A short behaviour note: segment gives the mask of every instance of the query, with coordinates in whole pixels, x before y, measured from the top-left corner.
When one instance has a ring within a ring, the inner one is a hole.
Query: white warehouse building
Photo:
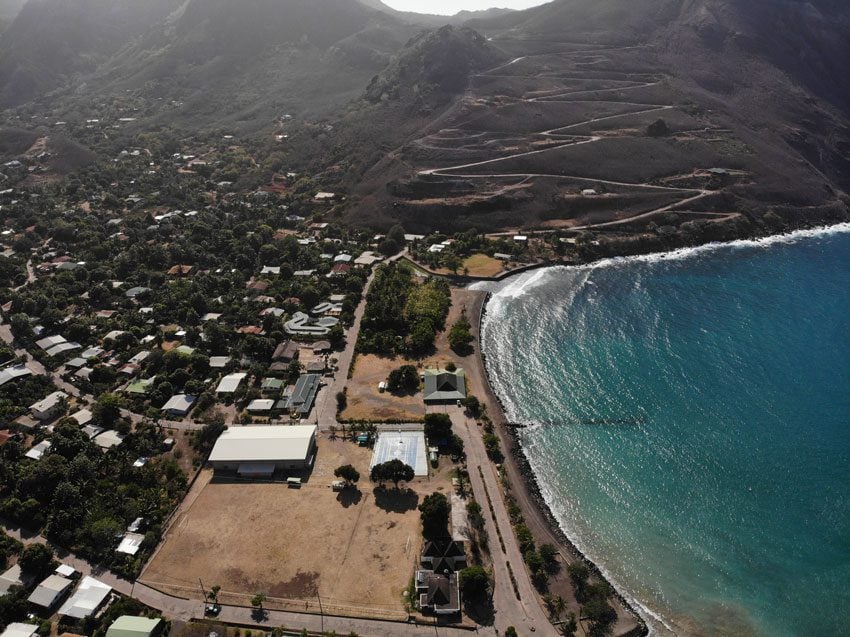
[[[272,426],[237,426],[228,428],[218,439],[209,458],[211,466],[216,470],[237,472],[241,476],[256,477],[270,476],[276,471],[304,471],[312,466],[316,451],[316,438],[318,429],[317,425]]]

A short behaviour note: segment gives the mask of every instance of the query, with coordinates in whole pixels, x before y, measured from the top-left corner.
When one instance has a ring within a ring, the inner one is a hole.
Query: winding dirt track
[[[643,110],[591,118],[583,121],[528,134],[526,138],[541,137],[556,140],[569,137],[562,143],[555,143],[545,148],[515,153],[489,159],[442,168],[422,169],[417,174],[422,177],[437,177],[470,179],[545,178],[585,182],[589,184],[609,185],[672,193],[681,193],[687,197],[673,203],[621,219],[574,227],[570,230],[587,230],[624,224],[672,210],[673,208],[699,200],[715,192],[710,190],[657,185],[646,182],[636,183],[563,174],[514,172],[510,173],[469,173],[468,169],[494,165],[500,162],[546,153],[566,147],[597,143],[603,137],[590,135],[567,135],[566,131],[591,124],[624,117],[671,110],[677,107],[667,104],[647,104],[635,102],[616,102],[628,106],[646,106]],[[559,92],[555,94],[518,98],[517,103],[570,103],[574,100],[560,100],[559,98],[591,93],[596,94],[657,86],[661,80],[635,83],[631,80],[617,80],[624,82],[631,82],[631,86]],[[523,60],[552,55],[547,53],[519,57],[475,76],[487,78],[494,77],[506,77],[523,78],[536,77],[525,74],[510,75],[502,73],[498,75],[494,73],[510,67]],[[599,53],[636,47],[614,47],[582,51],[573,51],[559,56],[587,53]],[[570,78],[591,81],[600,78]],[[478,132],[467,137],[480,136],[487,134]],[[532,233],[552,232],[548,230],[531,231]]]

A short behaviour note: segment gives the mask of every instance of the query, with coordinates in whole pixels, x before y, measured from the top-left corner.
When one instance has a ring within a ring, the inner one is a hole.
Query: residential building
[[[125,615],[116,619],[107,630],[106,637],[155,637],[159,632],[163,624],[162,619],[158,618],[149,618]]]
[[[466,384],[463,369],[457,369],[453,371],[431,369],[425,371],[424,378],[425,383],[424,396],[424,402],[434,404],[455,402],[466,398]]]
[[[28,598],[28,602],[47,609],[52,609],[58,602],[68,591],[74,582],[62,576],[53,574],[49,576],[37,586]]]
[[[57,391],[50,394],[46,397],[30,406],[29,410],[33,417],[39,420],[48,420],[60,414],[61,411],[67,407],[68,394],[61,391]]]

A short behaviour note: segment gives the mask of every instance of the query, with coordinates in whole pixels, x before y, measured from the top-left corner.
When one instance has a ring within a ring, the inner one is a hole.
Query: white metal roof
[[[72,581],[59,575],[51,575],[41,582],[28,598],[28,601],[35,604],[49,609],[65,591],[72,585]]]
[[[39,626],[37,625],[16,622],[9,624],[0,637],[32,637],[38,630]]]
[[[188,412],[195,401],[195,397],[190,395],[178,394],[173,396],[165,403],[161,409],[164,411],[169,411]]]
[[[25,457],[30,458],[36,460],[40,460],[43,456],[50,448],[52,445],[51,441],[46,440],[41,442],[34,446],[26,452]]]
[[[270,411],[274,408],[275,400],[271,399],[255,399],[248,405],[247,410],[250,411]]]
[[[62,616],[67,616],[82,619],[91,615],[96,611],[111,592],[112,588],[106,584],[89,576],[85,576],[81,582],[77,590],[72,597],[67,600],[61,607],[58,614]]]
[[[62,391],[56,391],[35,403],[29,406],[31,410],[40,412],[52,410],[63,398],[67,398],[69,395]]]
[[[222,378],[216,390],[217,393],[232,393],[236,391],[241,383],[247,376],[247,373],[232,373]]]
[[[56,574],[66,577],[70,577],[74,575],[76,571],[73,567],[64,564],[60,564],[55,571]]]
[[[210,456],[210,461],[231,462],[266,462],[296,460],[305,460],[310,450],[311,443],[315,436],[318,428],[316,425],[296,425],[294,426],[249,426],[228,428],[219,438]]]
[[[32,375],[33,373],[27,366],[23,364],[8,367],[0,371],[0,386],[1,386],[14,379],[25,376]]]
[[[125,534],[116,550],[117,552],[134,555],[139,551],[141,545],[145,538],[145,536],[141,534],[129,532]]]

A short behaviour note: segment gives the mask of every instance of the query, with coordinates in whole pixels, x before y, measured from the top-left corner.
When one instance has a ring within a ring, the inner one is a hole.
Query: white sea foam
[[[630,256],[608,258],[584,265],[576,266],[555,266],[570,269],[594,269],[615,266],[635,262],[651,263],[665,261],[683,260],[724,249],[749,248],[768,248],[778,244],[790,245],[806,239],[831,236],[850,233],[850,222],[821,227],[798,230],[789,233],[774,235],[756,239],[744,239],[727,242],[713,242],[694,247],[682,248],[670,251]]]
[[[641,602],[630,593],[628,589],[619,582],[617,577],[608,569],[596,553],[585,540],[583,535],[566,523],[568,517],[562,513],[558,516],[559,510],[556,498],[551,488],[545,481],[540,479],[541,473],[540,468],[534,460],[535,454],[527,452],[530,450],[526,447],[526,455],[533,472],[538,477],[537,481],[540,492],[549,509],[553,512],[560,528],[577,549],[594,564],[613,587],[636,611],[647,625],[649,637],[666,637],[677,634],[673,626],[668,623],[662,616]]]
[[[497,361],[505,361],[510,354],[511,340],[508,333],[503,333],[503,321],[493,319],[503,312],[509,301],[522,297],[561,273],[581,271],[585,276],[576,277],[567,301],[568,306],[582,287],[592,283],[589,279],[594,269],[620,266],[630,263],[648,263],[691,259],[720,250],[763,249],[779,245],[791,245],[806,240],[850,233],[850,222],[803,230],[751,240],[739,240],[728,242],[718,242],[660,253],[611,258],[580,266],[554,266],[517,275],[497,284],[489,283],[472,286],[476,289],[492,291],[483,326],[483,341],[487,343],[489,351],[487,366],[493,388],[502,401],[507,418],[516,421],[521,416],[511,397],[510,387],[498,372],[510,377],[510,370],[500,369]],[[657,612],[637,599],[629,591],[606,566],[583,533],[569,524],[569,516],[565,514],[551,485],[541,478],[544,474],[535,453],[526,453],[533,472],[537,477],[542,497],[553,512],[563,532],[588,559],[592,560],[613,586],[636,610],[648,625],[650,635],[661,636],[676,635],[676,629]],[[525,434],[532,434],[542,423],[527,421]],[[527,452],[534,451],[526,447]]]

